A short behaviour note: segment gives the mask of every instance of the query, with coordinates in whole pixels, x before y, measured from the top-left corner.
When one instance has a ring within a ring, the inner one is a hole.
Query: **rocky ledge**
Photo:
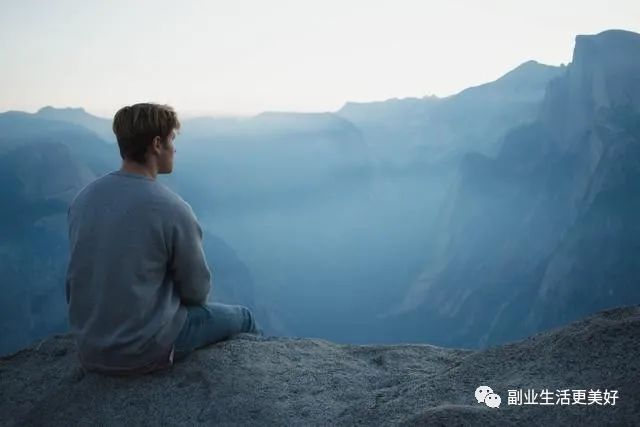
[[[640,421],[640,306],[627,306],[599,312],[580,321],[515,342],[478,351],[437,347],[425,344],[373,345],[346,345],[308,338],[260,337],[244,334],[195,352],[169,370],[132,378],[109,377],[83,372],[78,363],[72,338],[68,335],[56,335],[0,360],[0,418],[3,425],[190,425],[205,424],[386,425],[390,424],[459,425],[573,425],[581,423],[592,425],[637,425]],[[479,403],[475,392],[480,385],[489,387],[501,398],[499,407],[488,407],[488,397]]]

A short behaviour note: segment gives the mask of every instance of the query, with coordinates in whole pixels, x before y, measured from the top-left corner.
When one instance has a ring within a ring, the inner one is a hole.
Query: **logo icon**
[[[478,386],[475,392],[475,397],[478,403],[485,403],[489,407],[493,408],[497,408],[500,406],[501,400],[500,396],[498,394],[494,393],[491,387],[485,386]]]

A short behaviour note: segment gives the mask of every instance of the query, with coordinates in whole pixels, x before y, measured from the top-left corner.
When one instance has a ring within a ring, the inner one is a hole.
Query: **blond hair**
[[[139,103],[130,106],[126,106],[117,111],[114,117],[112,128],[117,140],[122,160],[126,158],[145,165],[147,149],[157,135],[161,138],[162,143],[166,146],[168,137],[174,129],[178,130],[181,126],[176,113],[171,106],[151,103]]]

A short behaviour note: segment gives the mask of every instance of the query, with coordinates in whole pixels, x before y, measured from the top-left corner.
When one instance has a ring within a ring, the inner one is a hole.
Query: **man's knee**
[[[243,311],[245,318],[244,326],[243,328],[243,332],[255,333],[262,335],[262,331],[258,325],[252,310],[245,306],[241,305],[240,304],[239,308]]]

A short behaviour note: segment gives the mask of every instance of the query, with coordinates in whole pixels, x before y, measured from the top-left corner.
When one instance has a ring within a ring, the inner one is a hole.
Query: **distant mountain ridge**
[[[539,105],[543,98],[547,84],[564,73],[566,67],[557,67],[540,64],[535,61],[527,61],[494,81],[464,90],[457,94],[444,98],[431,97],[398,99],[369,103],[347,103],[336,113],[354,123],[363,130],[373,156],[383,163],[394,163],[400,167],[418,163],[423,167],[439,162],[454,159],[470,150],[493,156],[499,148],[501,139],[511,127],[534,120],[537,114]],[[402,152],[405,157],[399,156]]]
[[[82,126],[94,132],[103,139],[108,142],[115,142],[115,137],[111,128],[111,121],[107,119],[94,116],[88,113],[82,108],[54,108],[50,106],[46,106],[37,111],[36,116],[47,119],[64,121]]]
[[[525,336],[533,331],[556,326],[597,310],[640,300],[640,267],[633,261],[640,236],[635,219],[640,213],[640,193],[636,190],[640,177],[640,54],[640,34],[613,30],[590,36],[577,36],[573,61],[562,76],[550,82],[537,121],[509,131],[495,160],[479,154],[466,154],[461,165],[459,182],[441,211],[438,255],[423,270],[401,303],[387,314],[427,325],[422,338],[445,345],[473,342],[477,345],[485,345]],[[428,325],[447,325],[441,330]]]

